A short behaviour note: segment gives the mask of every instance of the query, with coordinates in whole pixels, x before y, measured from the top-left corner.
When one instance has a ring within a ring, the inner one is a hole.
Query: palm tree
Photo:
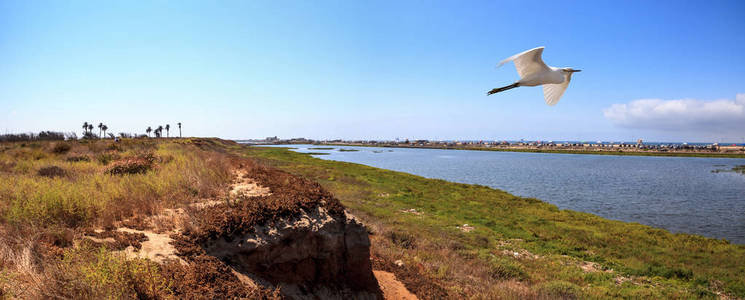
[[[82,127],[84,130],[84,134],[87,133],[88,127],[88,123],[87,121],[85,122],[84,123]]]
[[[162,136],[163,126],[161,125],[162,126],[158,126],[158,127],[155,131],[156,137],[160,138]]]
[[[179,130],[179,135],[180,139],[182,137],[181,134],[181,129],[182,123],[180,122],[177,123]]]
[[[165,129],[167,132],[167,137],[171,137],[169,136],[170,124],[166,124]]]
[[[148,137],[150,137],[150,133],[153,131],[151,127],[149,125],[147,129],[146,130],[147,135],[148,133]]]
[[[92,133],[92,129],[94,128],[93,124],[88,124],[88,131]]]
[[[101,126],[104,136],[106,135],[106,132],[108,128],[108,126],[104,124],[103,126],[102,124],[102,128]]]
[[[97,127],[99,128],[99,138],[101,138],[102,128],[104,126],[103,123],[99,123]]]

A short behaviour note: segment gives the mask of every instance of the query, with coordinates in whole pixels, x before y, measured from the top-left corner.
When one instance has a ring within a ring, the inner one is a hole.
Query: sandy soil
[[[176,249],[171,244],[172,239],[170,238],[168,234],[160,234],[150,231],[143,231],[127,228],[119,228],[116,230],[131,233],[141,233],[148,237],[146,241],[141,242],[142,247],[138,252],[131,246],[127,247],[123,252],[129,257],[135,257],[146,258],[159,263],[163,263],[164,260],[171,259],[178,261],[183,264],[186,264],[181,258],[176,255]]]
[[[168,261],[176,261],[182,266],[191,268],[194,264],[185,260],[177,255],[178,251],[174,245],[178,245],[170,236],[180,233],[183,229],[187,214],[184,208],[171,208],[161,210],[158,214],[128,221],[132,222],[121,222],[115,232],[140,235],[145,235],[139,241],[140,250],[131,245],[120,248],[119,252],[131,258],[144,258],[164,265]],[[249,178],[246,170],[239,169],[234,172],[234,179],[229,188],[227,198],[219,199],[201,199],[188,206],[199,209],[208,208],[216,205],[250,199],[256,197],[268,196],[272,195],[270,188],[260,185],[254,179]],[[380,283],[385,299],[418,299],[407,290],[402,283],[398,281],[392,273],[381,271],[376,271],[375,275]],[[230,266],[226,266],[227,271],[237,278],[243,286],[253,288],[260,288],[252,276],[239,272]],[[120,237],[116,235],[112,237],[83,236],[93,242],[110,244],[119,242]],[[98,229],[97,233],[103,231]],[[295,181],[296,185],[301,184]]]
[[[393,273],[388,272],[380,270],[374,270],[373,272],[376,278],[383,293],[384,299],[389,300],[411,300],[418,299],[415,295],[408,290],[400,281],[398,281]]]
[[[265,196],[270,194],[269,188],[264,187],[260,186],[252,179],[247,177],[247,171],[240,169],[235,172],[236,178],[231,185],[230,196],[233,197],[237,197],[242,196],[246,197]]]
[[[146,241],[141,242],[142,247],[139,251],[130,246],[123,251],[128,257],[135,257],[146,258],[162,264],[164,260],[173,259],[185,264],[187,263],[176,255],[176,250],[171,244],[172,240],[169,236],[173,233],[179,231],[178,224],[178,220],[184,216],[184,209],[165,209],[162,214],[150,217],[147,223],[161,223],[165,221],[176,227],[171,230],[156,230],[160,232],[156,232],[149,230],[139,230],[123,227],[116,229],[119,231],[131,233],[141,233],[148,237]],[[235,172],[235,178],[230,187],[230,196],[235,198],[242,197],[247,197],[264,196],[269,194],[269,189],[258,185],[251,179],[247,178],[245,170],[239,169]],[[206,207],[213,206],[222,203],[221,201],[206,199],[204,201],[193,204],[191,206]],[[254,283],[246,278],[239,277],[245,283]]]
[[[253,179],[247,177],[247,170],[239,169],[234,172],[235,178],[230,186],[229,195],[229,199],[235,201],[244,198],[263,196],[267,196],[271,194],[269,188],[258,185]],[[203,201],[191,204],[192,207],[201,208],[211,207],[226,202],[223,200],[218,200],[204,199]]]

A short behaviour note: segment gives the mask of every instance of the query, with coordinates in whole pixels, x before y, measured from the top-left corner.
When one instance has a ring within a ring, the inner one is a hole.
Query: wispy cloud
[[[622,127],[638,129],[703,133],[711,135],[729,135],[745,129],[745,94],[737,94],[734,100],[725,100],[705,101],[693,99],[672,100],[652,99],[644,99],[634,100],[626,104],[614,104],[604,110],[604,116],[615,124]]]

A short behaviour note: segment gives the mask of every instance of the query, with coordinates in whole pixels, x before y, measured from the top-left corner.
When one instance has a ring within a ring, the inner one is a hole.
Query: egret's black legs
[[[493,94],[508,90],[514,88],[518,87],[520,85],[517,83],[513,83],[513,84],[506,86],[498,88],[495,88],[487,92],[487,96]]]

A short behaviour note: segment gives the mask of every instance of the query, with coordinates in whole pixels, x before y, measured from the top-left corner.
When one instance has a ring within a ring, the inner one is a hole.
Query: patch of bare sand
[[[124,226],[117,229],[119,231],[131,233],[142,233],[147,237],[147,241],[141,242],[142,247],[139,251],[131,246],[122,251],[129,257],[135,257],[146,258],[162,264],[165,260],[174,259],[185,265],[185,262],[175,254],[176,250],[171,244],[170,234],[177,233],[181,230],[181,222],[185,215],[185,211],[179,207],[175,209],[163,209],[160,214],[148,217],[143,220],[146,228],[140,228],[145,230],[140,230],[128,228]],[[258,185],[251,179],[247,175],[247,171],[239,169],[234,172],[235,178],[230,186],[230,196],[235,199],[239,198],[261,196],[269,195],[269,189]],[[223,201],[212,199],[202,199],[204,200],[191,205],[192,207],[203,208],[214,206],[223,202]],[[95,241],[95,238],[87,237]]]
[[[182,208],[167,208],[161,210],[160,213],[137,220],[128,220],[134,222],[119,222],[117,231],[136,234],[144,234],[147,239],[141,242],[141,250],[130,246],[118,252],[123,254],[130,258],[139,258],[148,259],[161,264],[168,260],[178,261],[182,265],[189,264],[178,256],[169,235],[181,232],[184,226],[183,222],[186,217],[186,211]],[[248,177],[248,171],[239,169],[234,172],[235,177],[230,186],[227,199],[234,200],[270,195],[270,189],[259,185],[252,179]],[[227,200],[203,199],[188,206],[199,209],[211,207],[225,202]],[[248,276],[237,271],[231,267],[231,272],[244,284],[250,287],[257,287],[256,282]],[[113,243],[117,241],[112,237],[99,238],[87,235],[83,237],[98,243]],[[390,298],[394,299],[417,299],[415,298]],[[100,229],[94,231],[102,233]],[[128,227],[136,227],[136,229]]]
[[[115,243],[116,241],[115,239],[110,237],[104,238],[99,238],[91,236],[87,236],[87,235],[83,237],[86,238],[92,241],[100,244]]]
[[[519,249],[515,250],[502,250],[501,253],[503,255],[512,257],[516,259],[526,259],[533,260],[542,258],[542,256],[534,254],[524,249]]]
[[[476,228],[468,224],[464,224],[461,226],[455,226],[462,231],[467,233],[472,231]]]
[[[579,267],[585,272],[602,272],[611,273],[613,269],[605,269],[600,265],[596,263],[587,261],[582,261],[579,263]]]
[[[249,197],[266,196],[270,194],[269,188],[263,187],[259,185],[252,179],[248,177],[248,172],[242,169],[235,170],[236,177],[234,181],[231,185],[231,188],[229,193],[231,197]]]
[[[263,196],[267,196],[271,194],[269,188],[258,185],[254,180],[248,177],[248,172],[242,169],[237,169],[234,173],[235,177],[230,186],[227,200],[205,199],[199,202],[191,204],[191,206],[200,209],[215,206],[231,200],[235,201],[242,198],[246,198]]]
[[[129,257],[136,257],[149,259],[162,264],[166,260],[175,260],[182,264],[186,264],[186,262],[176,255],[176,249],[171,243],[172,240],[168,234],[160,234],[150,231],[142,231],[123,227],[116,230],[131,233],[141,233],[148,237],[146,241],[141,242],[142,247],[138,252],[131,245],[122,251]]]
[[[413,214],[419,216],[423,215],[423,212],[419,211],[415,210],[417,209],[412,208],[413,209],[404,210],[400,210],[402,211],[400,212]]]
[[[218,205],[224,203],[225,203],[225,201],[215,200],[206,200],[202,201],[190,204],[190,206],[195,208],[200,209],[206,208]]]
[[[156,215],[146,218],[145,222],[152,228],[155,233],[163,234],[178,233],[181,231],[181,227],[183,227],[183,221],[186,215],[185,209],[181,208],[177,208],[173,209],[169,208],[167,209],[163,209],[160,214]]]
[[[382,290],[384,299],[389,300],[414,300],[418,299],[415,295],[408,290],[400,281],[398,281],[393,273],[388,272],[380,270],[374,270],[373,272],[379,284],[381,290]]]
[[[183,208],[176,208],[174,209],[163,209],[159,214],[145,218],[144,222],[148,228],[145,230],[139,230],[125,227],[121,227],[116,230],[131,233],[141,233],[148,237],[146,241],[141,242],[142,247],[138,250],[131,246],[126,248],[122,252],[129,257],[136,258],[144,258],[149,259],[158,263],[162,263],[167,260],[174,260],[184,265],[188,264],[177,255],[175,247],[171,244],[172,240],[170,235],[181,231],[183,226],[183,220],[186,214]],[[230,186],[229,196],[234,199],[269,195],[269,189],[258,185],[252,179],[248,178],[246,170],[239,169],[234,172],[235,178]],[[189,205],[196,208],[205,208],[214,206],[223,203],[223,201],[212,199],[202,199],[204,200]],[[256,285],[251,278],[236,271],[231,268],[232,273],[238,277],[240,281],[249,286],[256,287]],[[148,230],[151,228],[155,230]]]

